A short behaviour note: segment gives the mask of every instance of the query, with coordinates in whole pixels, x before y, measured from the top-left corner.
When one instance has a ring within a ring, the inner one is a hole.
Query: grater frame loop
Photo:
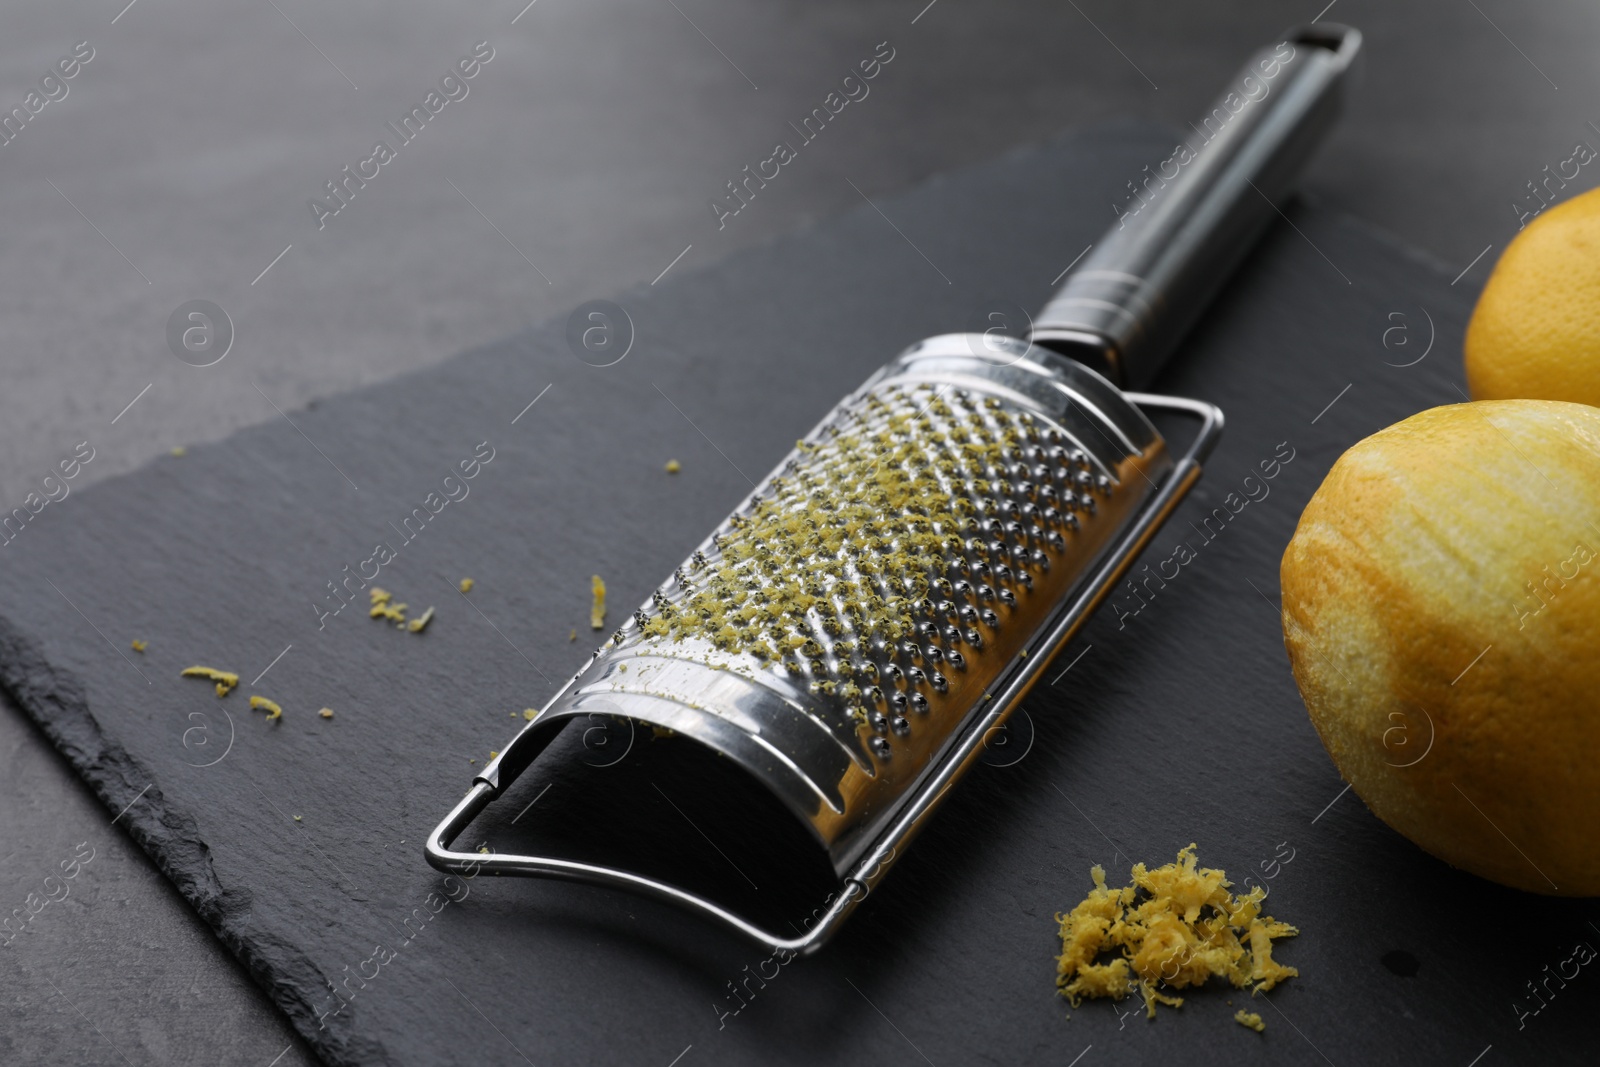
[[[1048,666],[1094,612],[1196,482],[1223,429],[1222,410],[1204,401],[1127,391],[1122,397],[1142,409],[1187,415],[1201,421],[1195,438],[1127,525],[1078,592],[1060,611],[1033,654],[1022,660],[985,697],[989,707],[967,725],[933,771],[917,785],[902,808],[841,879],[841,889],[830,897],[827,910],[799,937],[784,937],[757,925],[704,896],[660,880],[620,868],[554,857],[452,851],[453,840],[536,758],[538,752],[521,749],[515,762],[506,762],[509,751],[494,760],[425,841],[427,862],[439,870],[452,873],[548,877],[626,890],[686,908],[735,931],[770,952],[809,955],[822,947],[874,888],[942,801],[945,794],[976,760],[990,731],[1004,723]]]

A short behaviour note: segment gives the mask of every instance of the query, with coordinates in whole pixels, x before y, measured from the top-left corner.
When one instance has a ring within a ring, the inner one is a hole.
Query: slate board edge
[[[346,1063],[350,1036],[319,1028],[312,1003],[299,991],[328,984],[318,968],[292,946],[259,931],[245,937],[252,898],[249,889],[225,889],[213,872],[208,850],[191,815],[166,804],[162,792],[137,758],[110,743],[86,701],[84,687],[72,672],[54,667],[44,657],[40,645],[0,612],[0,689],[27,714],[111,813],[135,842],[289,1020],[297,1032],[330,1064]],[[255,946],[276,943],[272,965]],[[381,1050],[368,1047],[365,1062],[388,1060]],[[138,782],[149,783],[142,793]]]
[[[88,703],[83,683],[70,671],[50,664],[36,641],[0,607],[0,687],[38,727],[151,860],[320,1057],[332,1065],[392,1062],[382,1045],[351,1033],[353,1008],[323,1027],[305,990],[333,987],[328,979],[308,957],[280,939],[249,929],[251,891],[224,888],[213,872],[208,849],[192,816],[167,804],[153,777],[134,755],[111,745]],[[874,210],[864,203],[837,214],[807,219],[800,225],[672,279],[663,290],[694,283],[701,275],[726,269],[777,244],[801,238],[830,223]],[[1323,198],[1298,194],[1302,203],[1330,216],[1334,224],[1357,230],[1442,279],[1450,269],[1424,250],[1412,246],[1378,226],[1327,205]],[[1070,130],[949,173],[1009,163],[1020,165],[1052,143],[1150,132],[1151,124],[1116,120]],[[561,322],[558,317],[498,340],[469,348],[433,365],[308,401],[308,405],[327,403],[417,377],[439,373],[476,352],[516,344],[520,338],[548,331]],[[896,197],[948,179],[945,172],[890,195]],[[238,428],[219,442],[194,447],[210,448],[256,430],[254,425]],[[650,289],[640,282],[615,295],[622,300]],[[254,946],[276,943],[271,960]],[[106,481],[137,475],[150,465],[146,464]]]

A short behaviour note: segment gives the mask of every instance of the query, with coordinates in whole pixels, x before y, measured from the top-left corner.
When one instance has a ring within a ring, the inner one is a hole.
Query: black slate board
[[[1156,387],[1222,404],[1229,430],[1201,485],[1146,557],[1153,564],[1185,539],[1198,553],[1136,616],[1105,611],[1057,665],[1010,732],[823,955],[781,966],[721,931],[648,901],[574,885],[489,878],[448,885],[421,860],[420,839],[466,788],[475,767],[585,656],[588,575],[606,576],[615,618],[636,603],[834,401],[909,341],[965,326],[986,300],[1039,307],[1055,275],[1104,228],[1117,190],[1169,144],[1150,130],[1119,127],[1056,142],[890,197],[795,237],[621,297],[639,336],[625,361],[600,370],[573,358],[561,322],[301,412],[103,484],[45,509],[0,558],[0,678],[197,909],[329,1063],[923,1063],[1113,1062],[1468,1062],[1488,1046],[1521,1062],[1553,1061],[1577,1046],[1583,991],[1561,992],[1519,1029],[1512,1002],[1580,939],[1600,939],[1581,905],[1513,893],[1446,868],[1389,831],[1342,788],[1302,709],[1286,666],[1276,610],[1278,560],[1301,508],[1339,452],[1364,435],[1426,406],[1460,400],[1459,344],[1470,302],[1419,257],[1333,212],[1292,205]],[[1053,992],[1054,913],[1082,897],[1091,863],[1163,862],[1189,841],[1238,878],[1276,857],[1270,910],[1304,930],[1278,954],[1304,974],[1268,997],[1264,1037],[1231,1022],[1240,994],[1212,988],[1156,1022],[1100,1002],[1070,1013]],[[356,605],[319,627],[315,601],[381,540],[400,548],[379,583],[439,616],[420,638],[370,622]],[[392,529],[485,440],[494,458],[408,545]],[[1193,525],[1288,449],[1294,456],[1212,542]],[[237,670],[248,683],[225,701],[177,672],[195,662]],[[371,968],[375,944],[392,954],[338,1016],[330,983]],[[283,704],[281,724],[246,709],[250,691]],[[1421,963],[1415,976],[1399,976],[1382,959],[1398,949]],[[581,818],[584,805],[552,795],[537,808]],[[469,607],[452,587],[464,575],[478,580]]]

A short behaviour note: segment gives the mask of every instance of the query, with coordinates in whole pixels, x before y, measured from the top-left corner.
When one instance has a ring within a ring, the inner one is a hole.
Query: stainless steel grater
[[[1035,322],[1028,341],[986,334],[949,334],[923,340],[900,354],[830,412],[475,779],[470,790],[429,837],[426,856],[439,870],[556,877],[628,889],[671,901],[728,924],[773,951],[805,953],[819,948],[872,889],[1059,650],[1071,639],[1194,483],[1222,428],[1222,412],[1206,402],[1122,391],[1147,381],[1278,210],[1274,207],[1337,115],[1345,75],[1361,44],[1356,30],[1314,23],[1255,54],[1189,141],[1141,181],[1118,219]],[[822,916],[794,938],[770,932],[697,893],[627,870],[568,859],[451,851],[453,839],[533,762],[564,725],[596,714],[664,728],[716,752],[778,799],[825,853],[841,883]],[[1199,420],[1194,440],[1176,457],[1145,413],[1171,411]]]

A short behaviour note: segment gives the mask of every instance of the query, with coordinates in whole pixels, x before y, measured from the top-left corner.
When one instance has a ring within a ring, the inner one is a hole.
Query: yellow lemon
[[[1473,312],[1465,338],[1465,367],[1472,398],[1482,400],[1523,398],[1571,401],[1600,406],[1600,189],[1595,189],[1543,212],[1514,239],[1497,262]]]
[[[1283,626],[1292,669],[1313,723],[1343,777],[1376,815],[1429,852],[1449,863],[1508,886],[1549,894],[1600,896],[1600,409],[1561,401],[1511,400],[1452,405],[1424,411],[1359,442],[1340,458],[1307,506],[1282,560]]]

